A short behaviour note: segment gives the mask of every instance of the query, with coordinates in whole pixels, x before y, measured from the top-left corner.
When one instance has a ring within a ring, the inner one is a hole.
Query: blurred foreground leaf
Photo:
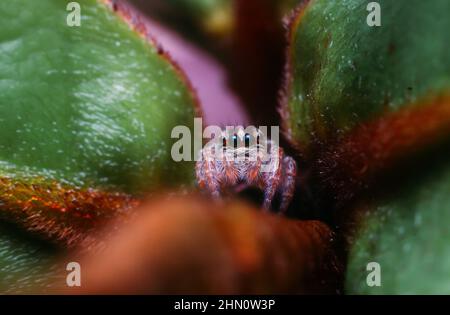
[[[84,274],[82,291],[67,289],[65,293],[131,293],[146,294],[152,293],[181,294],[225,294],[336,293],[339,289],[339,280],[341,269],[334,252],[334,235],[326,225],[317,221],[293,221],[280,217],[263,213],[244,204],[234,203],[222,205],[191,197],[162,201],[156,200],[143,207],[135,219],[117,232],[106,228],[101,253],[95,252],[82,260]]]

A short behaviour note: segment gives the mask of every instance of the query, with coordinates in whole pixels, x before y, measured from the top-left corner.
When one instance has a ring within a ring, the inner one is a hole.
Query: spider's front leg
[[[281,176],[281,172],[280,161],[283,157],[283,152],[281,148],[277,149],[272,149],[270,153],[271,161],[270,159],[269,168],[265,172],[264,192],[264,196],[263,209],[267,210],[271,209],[271,205],[276,192],[277,192],[280,182]]]
[[[281,213],[285,213],[293,197],[295,189],[297,170],[296,162],[293,158],[289,156],[285,156],[282,161],[282,166],[281,164],[282,172],[281,172],[280,193],[281,197],[280,210]]]
[[[210,161],[204,157],[200,160],[196,162],[196,172],[197,182],[200,188],[205,190],[210,193],[212,197],[216,198],[220,198],[220,186],[217,174],[215,165],[213,161]]]
[[[263,208],[265,211],[269,211],[271,209],[271,205],[277,189],[278,182],[275,180],[268,182],[264,191],[264,197]]]

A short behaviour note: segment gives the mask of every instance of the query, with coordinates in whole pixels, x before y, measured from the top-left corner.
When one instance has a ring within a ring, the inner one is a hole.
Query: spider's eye
[[[249,147],[250,143],[250,136],[249,134],[245,134],[245,147]]]
[[[238,137],[235,133],[232,138],[233,142],[235,148],[237,148],[238,142]]]
[[[225,148],[227,144],[226,138],[224,136],[223,138],[223,147]]]
[[[261,144],[260,143],[260,137],[258,134],[257,139],[257,145]]]

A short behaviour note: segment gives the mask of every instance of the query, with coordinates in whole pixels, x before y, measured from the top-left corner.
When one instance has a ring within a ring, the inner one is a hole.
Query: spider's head
[[[252,126],[246,127],[246,128],[240,126],[236,127],[227,127],[222,133],[222,147],[225,151],[232,152],[238,155],[243,155],[248,157],[251,152],[256,152],[260,150],[264,147],[266,139],[265,135],[258,129]]]

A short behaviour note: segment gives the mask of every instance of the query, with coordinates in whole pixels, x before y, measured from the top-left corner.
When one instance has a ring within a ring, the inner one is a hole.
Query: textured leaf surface
[[[38,291],[44,291],[51,288],[51,283],[65,281],[60,276],[60,271],[64,270],[64,264],[57,264],[55,258],[57,251],[47,245],[31,239],[27,236],[22,235],[18,235],[17,230],[10,226],[0,222],[0,293],[5,294],[7,293],[12,294],[35,293]]]
[[[55,263],[57,259],[57,250],[23,236],[18,236],[16,231],[12,228],[0,222],[0,291],[2,294],[9,293],[19,294],[24,293],[36,292],[36,287],[42,292],[51,287],[52,279],[53,282],[66,280],[60,278],[59,271],[64,270],[64,265]]]
[[[369,27],[365,21],[369,12],[365,9],[369,1],[363,0],[346,0],[340,1],[312,0],[298,11],[291,23],[289,59],[286,93],[282,110],[286,120],[285,125],[287,133],[293,143],[307,151],[313,139],[329,140],[346,133],[358,124],[372,120],[386,113],[395,112],[410,104],[414,104],[423,97],[438,93],[450,87],[450,53],[448,35],[450,24],[447,14],[450,10],[450,2],[445,0],[425,1],[418,0],[380,1],[382,21],[382,27]]]
[[[448,141],[450,137],[450,54],[448,36],[450,21],[445,14],[450,10],[449,1],[380,1],[382,22],[382,27],[369,27],[366,22],[368,0],[346,0],[340,1],[312,0],[297,10],[291,22],[290,44],[286,91],[282,110],[287,136],[303,156],[310,160],[312,185],[316,199],[337,210],[331,216],[337,219],[340,228],[346,226],[344,233],[350,252],[346,278],[346,293],[444,293],[449,291],[448,270],[448,228],[446,224],[450,212],[448,195],[450,182]],[[369,262],[378,262],[381,266],[381,287],[369,287],[365,281],[369,272],[365,269]]]
[[[450,217],[450,166],[448,162],[449,150],[442,152],[441,162],[434,165],[429,165],[427,170],[418,170],[411,182],[405,183],[397,189],[394,197],[386,201],[377,201],[368,206],[369,210],[363,219],[350,253],[346,279],[346,289],[348,293],[367,294],[450,294],[450,281],[448,276],[450,272],[450,245],[448,241],[450,237],[450,231],[448,224]],[[367,274],[366,267],[369,262],[378,262],[381,267],[381,287],[369,287],[366,283]]]

